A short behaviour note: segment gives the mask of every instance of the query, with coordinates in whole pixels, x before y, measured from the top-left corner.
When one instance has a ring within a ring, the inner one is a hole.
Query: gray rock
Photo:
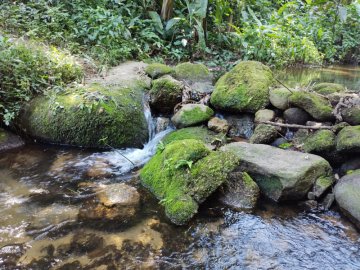
[[[275,112],[271,110],[267,109],[262,109],[264,110],[260,110],[255,113],[255,122],[258,123],[268,121],[273,121],[275,118]]]
[[[269,96],[271,104],[275,107],[281,110],[286,110],[289,106],[289,96],[292,94],[288,89],[284,88],[275,88],[277,89],[270,90],[270,96]]]
[[[358,228],[360,228],[360,173],[355,173],[342,177],[336,185],[334,190],[335,196],[336,201],[343,213],[347,216],[355,223]]]
[[[220,195],[219,200],[224,204],[236,210],[251,210],[255,208],[258,199],[260,195],[260,190],[258,186],[248,174],[244,172],[234,172],[229,175],[228,181],[220,188]]]
[[[241,160],[239,170],[248,172],[258,185],[260,189],[266,196],[275,201],[292,200],[296,200],[304,198],[317,179],[322,176],[326,176],[330,175],[332,169],[327,161],[319,156],[293,151],[288,151],[276,148],[271,146],[258,144],[252,144],[241,142],[237,142],[226,145],[220,149],[224,151],[233,151]]]
[[[287,123],[292,124],[304,125],[305,123],[311,119],[311,116],[305,111],[299,108],[290,108],[284,111],[284,119],[285,119]]]
[[[254,123],[254,116],[249,114],[243,114],[239,115],[233,115],[227,116],[224,118],[228,121],[230,128],[228,134],[229,137],[241,137],[247,139],[249,139],[253,133],[255,124]]]
[[[273,142],[277,137],[278,136],[278,132],[276,128],[277,127],[271,126],[273,125],[259,124],[255,129],[253,134],[250,139],[250,143],[261,144],[265,144]]]
[[[321,203],[322,207],[323,205],[324,210],[329,210],[334,202],[335,201],[335,197],[334,193],[330,193],[328,194],[327,194]]]

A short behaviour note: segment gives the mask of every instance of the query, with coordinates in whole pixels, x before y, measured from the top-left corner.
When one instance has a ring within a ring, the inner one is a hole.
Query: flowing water
[[[98,151],[33,144],[0,155],[0,269],[285,269],[360,269],[360,234],[349,221],[341,216],[335,206],[329,211],[322,211],[293,204],[276,205],[262,200],[254,213],[235,212],[220,205],[214,196],[203,204],[198,215],[186,226],[179,227],[171,224],[166,218],[162,208],[154,197],[140,185],[138,178],[138,170],[156,152],[156,146],[163,136],[170,132],[171,127],[155,135],[150,111],[146,110],[151,140],[143,149],[132,149],[104,151]],[[105,225],[99,226],[89,221],[79,220],[78,215],[80,209],[88,200],[94,196],[93,185],[106,185],[114,183],[125,183],[136,188],[141,196],[141,206],[138,213],[130,224],[118,226]],[[351,85],[358,85],[358,80]]]

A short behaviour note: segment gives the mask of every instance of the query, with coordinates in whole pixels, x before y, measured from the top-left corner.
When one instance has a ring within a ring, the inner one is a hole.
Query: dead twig
[[[312,130],[325,129],[331,130],[335,127],[333,126],[308,126],[293,124],[287,124],[274,122],[268,121],[262,121],[258,123],[265,124],[276,126],[291,128],[306,129],[314,129]]]

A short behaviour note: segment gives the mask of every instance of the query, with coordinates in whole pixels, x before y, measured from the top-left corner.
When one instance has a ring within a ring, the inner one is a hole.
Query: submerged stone
[[[215,89],[211,97],[211,103],[215,108],[227,111],[240,112],[249,112],[254,113],[259,110],[265,108],[269,103],[269,87],[273,84],[274,80],[270,68],[258,62],[252,61],[244,61],[241,62],[231,70],[220,78],[216,84]]]
[[[318,156],[294,151],[288,151],[276,148],[271,146],[259,144],[252,144],[241,142],[226,145],[220,149],[226,151],[230,151],[237,155],[241,161],[238,170],[246,171],[255,181],[258,185],[262,193],[274,201],[297,200],[304,198],[317,179],[322,176],[329,176],[332,170],[328,162],[324,159]]]
[[[290,103],[293,105],[305,110],[308,113],[315,119],[321,121],[330,121],[334,120],[333,109],[329,101],[325,98],[321,96],[316,94],[303,91],[299,91],[293,93],[289,98]]]
[[[123,88],[115,86],[101,86],[97,84],[86,86],[80,86],[73,88],[69,88],[65,91],[61,93],[52,93],[47,96],[39,96],[33,99],[23,110],[17,122],[18,127],[25,133],[37,140],[50,143],[86,147],[105,148],[114,147],[118,148],[123,147],[142,147],[148,138],[148,128],[144,113],[143,100],[143,93],[140,89],[132,88]]]
[[[360,172],[342,177],[336,185],[334,190],[335,196],[336,201],[340,207],[343,213],[351,219],[360,230]]]
[[[181,128],[193,126],[207,121],[214,115],[214,111],[209,107],[205,105],[201,104],[186,104],[182,106],[182,107],[171,119],[174,124],[177,128]]]
[[[142,184],[150,190],[160,201],[160,203],[164,205],[166,214],[173,223],[180,225],[184,224],[194,216],[197,212],[198,206],[222,184],[228,179],[228,174],[234,170],[240,160],[233,153],[219,152],[211,152],[201,141],[197,140],[188,139],[173,142],[167,145],[163,150],[158,152],[144,167],[141,171],[140,176]]]

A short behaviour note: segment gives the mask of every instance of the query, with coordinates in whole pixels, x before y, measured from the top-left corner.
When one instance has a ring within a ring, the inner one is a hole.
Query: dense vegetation
[[[82,71],[65,51],[97,63],[101,67],[115,65],[127,59],[148,59],[159,62],[176,62],[190,60],[204,61],[208,66],[219,67],[220,72],[230,68],[237,60],[257,60],[273,66],[280,67],[296,64],[317,64],[339,62],[360,63],[360,0],[338,0],[334,1],[316,0],[208,0],[88,0],[24,0],[20,1],[4,0],[0,4],[0,103],[0,118],[7,124],[12,120],[21,107],[22,102],[27,101],[36,94],[81,78]],[[51,46],[33,45],[34,40],[37,44],[46,44]]]

